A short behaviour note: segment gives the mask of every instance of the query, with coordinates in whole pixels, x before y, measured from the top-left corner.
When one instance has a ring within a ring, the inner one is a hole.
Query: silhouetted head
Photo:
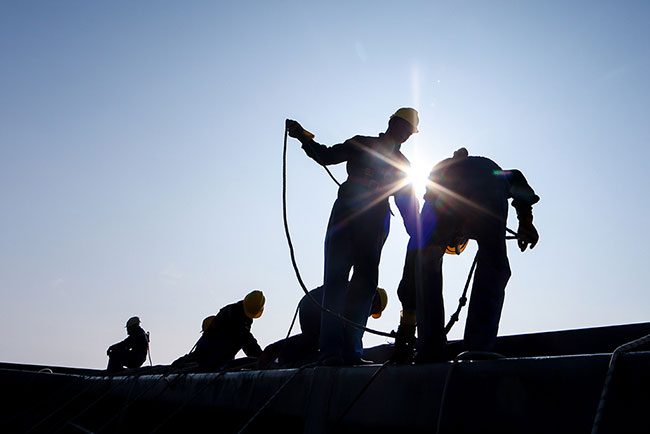
[[[373,318],[377,319],[381,317],[383,311],[386,307],[388,302],[388,297],[386,291],[382,288],[378,287],[372,301],[372,304],[370,314]]]
[[[261,290],[254,290],[245,297],[243,301],[243,306],[244,312],[246,316],[253,319],[258,318],[262,315],[264,308],[265,298]]]
[[[127,322],[125,326],[127,330],[127,333],[130,334],[139,327],[140,323],[140,321],[139,317],[135,316],[130,318]]]
[[[412,108],[400,108],[393,114],[389,120],[388,128],[386,134],[390,136],[399,144],[404,142],[414,133],[418,132],[419,117],[417,111]]]

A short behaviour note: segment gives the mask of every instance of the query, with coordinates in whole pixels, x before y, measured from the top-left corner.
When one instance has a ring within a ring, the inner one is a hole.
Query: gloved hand
[[[301,141],[313,139],[315,135],[305,130],[296,120],[286,119],[286,128],[288,132],[289,136],[297,139]]]
[[[400,324],[396,333],[395,344],[395,350],[393,356],[391,357],[391,361],[398,364],[406,364],[412,362],[414,355],[416,339],[415,334],[416,325],[412,325]]]
[[[520,218],[517,233],[518,238],[517,241],[519,248],[523,253],[530,244],[530,248],[533,249],[539,240],[539,236],[537,231],[532,222],[532,216],[525,218]]]

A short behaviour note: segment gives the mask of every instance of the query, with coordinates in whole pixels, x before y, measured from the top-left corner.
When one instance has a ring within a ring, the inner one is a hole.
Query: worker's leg
[[[442,276],[442,266],[444,249],[436,245],[430,245],[420,250],[418,260],[422,265],[420,272],[416,272],[415,280],[416,284],[416,311],[418,338],[416,343],[417,361],[422,363],[438,361],[442,359],[446,340],[444,329],[444,306],[442,290],[443,285]]]
[[[454,220],[448,216],[436,214],[434,207],[425,202],[422,210],[420,219],[425,245],[420,248],[415,258],[413,275],[416,297],[416,310],[418,337],[416,345],[418,362],[434,362],[442,359],[447,336],[444,331],[444,310],[442,266],[444,251],[448,241],[454,231]]]
[[[505,295],[505,288],[511,274],[510,268],[507,256],[505,238],[505,229],[496,225],[485,227],[476,238],[479,246],[477,263],[469,306],[464,338],[464,344],[465,350],[474,351],[494,351],[497,333]]]
[[[350,223],[347,219],[352,212],[338,199],[332,210],[325,242],[325,259],[323,307],[341,315],[344,314],[349,273],[352,266],[351,233],[352,229]],[[341,320],[327,313],[323,313],[321,317],[321,330],[319,342],[319,361],[325,361],[335,359],[343,360],[344,332],[344,325]]]
[[[112,351],[110,355],[108,364],[107,369],[108,372],[116,372],[124,369],[124,366],[126,366],[126,359],[129,353],[120,347],[118,347]]]
[[[345,316],[356,323],[365,326],[369,316],[373,298],[378,284],[379,267],[381,252],[389,231],[390,217],[389,209],[382,204],[366,212],[355,224],[353,238],[353,261],[354,265],[353,274],[349,285],[345,311]],[[362,342],[363,330],[347,324],[345,331],[345,339],[344,358],[349,362],[355,362],[361,360],[363,353],[363,346]]]

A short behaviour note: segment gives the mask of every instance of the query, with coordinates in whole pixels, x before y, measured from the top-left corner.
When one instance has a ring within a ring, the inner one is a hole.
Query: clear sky
[[[649,321],[650,298],[647,282],[649,196],[646,192],[650,134],[650,3],[643,1],[444,1],[347,1],[189,2],[167,1],[2,1],[0,9],[0,361],[104,368],[107,346],[124,338],[124,322],[135,314],[152,336],[153,364],[169,363],[189,351],[198,338],[202,319],[258,287],[268,297],[264,315],[253,323],[253,332],[262,346],[284,337],[302,293],[293,274],[282,225],[282,140],[285,117],[297,119],[324,144],[338,143],[357,134],[374,135],[385,130],[389,116],[399,107],[412,106],[420,110],[420,132],[403,145],[402,151],[423,173],[462,145],[474,155],[490,156],[504,168],[519,168],[542,199],[533,210],[541,239],[535,250],[523,254],[510,243],[509,254],[513,275],[508,285],[500,335]],[[289,220],[301,271],[310,288],[322,284],[324,233],[337,188],[322,169],[293,140],[288,151]],[[386,331],[396,328],[400,309],[396,294],[408,238],[397,215],[382,257],[379,284],[389,292],[389,306],[380,320],[369,320],[369,326]],[[445,257],[445,295],[448,314],[454,311],[476,248],[473,244],[460,257]],[[365,336],[366,347],[384,343],[386,338]],[[449,337],[462,337],[464,315]],[[332,168],[339,180],[346,178],[343,165]],[[513,211],[508,226],[517,229]]]

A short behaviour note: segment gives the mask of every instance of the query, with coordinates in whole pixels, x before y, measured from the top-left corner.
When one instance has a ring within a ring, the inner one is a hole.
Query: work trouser
[[[373,297],[377,287],[381,252],[389,231],[390,211],[387,200],[365,210],[358,204],[345,199],[337,199],[333,207],[329,222],[325,243],[325,258],[323,307],[340,314],[354,322],[365,326],[370,312]],[[323,360],[334,357],[339,357],[346,361],[354,361],[359,359],[363,352],[362,338],[363,330],[350,326],[329,314],[323,313],[321,320],[321,330],[319,342],[319,359]],[[348,276],[353,267],[353,273],[348,285]]]
[[[129,368],[139,368],[144,362],[146,358],[146,354],[137,354],[127,348],[117,347],[111,351],[107,368],[107,372],[115,372],[124,369],[124,367]]]
[[[495,208],[503,217],[472,212],[439,213],[426,201],[420,216],[422,239],[412,238],[409,243],[402,280],[397,293],[405,311],[416,311],[418,338],[416,348],[420,361],[441,359],[446,342],[442,269],[443,257],[446,247],[460,235],[478,242],[477,264],[472,287],[464,338],[464,349],[474,351],[493,351],[496,340],[497,332],[505,295],[505,288],[511,274],[505,243],[505,223],[507,215],[507,204],[504,196],[503,204],[499,203]]]

